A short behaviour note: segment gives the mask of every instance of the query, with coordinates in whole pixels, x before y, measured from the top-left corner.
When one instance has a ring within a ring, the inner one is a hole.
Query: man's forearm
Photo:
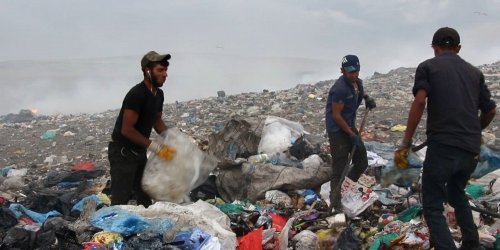
[[[163,120],[160,120],[156,122],[154,126],[155,131],[159,134],[160,134],[167,130],[167,127]]]
[[[128,129],[122,129],[122,135],[136,144],[143,146],[144,148],[148,148],[151,142],[151,140],[150,140],[144,136],[138,131],[134,128],[130,128]]]
[[[496,113],[496,108],[493,108],[492,110],[486,113],[482,113],[481,111],[480,119],[481,129],[485,129],[490,124],[494,117]]]
[[[350,136],[352,136],[354,133],[347,123],[342,117],[341,115],[337,115],[333,114],[333,118],[334,120],[341,129]]]
[[[409,114],[407,123],[407,127],[405,131],[405,134],[404,139],[409,140],[412,138],[421,119],[423,112],[425,108],[425,102],[423,102],[415,100],[412,104]]]

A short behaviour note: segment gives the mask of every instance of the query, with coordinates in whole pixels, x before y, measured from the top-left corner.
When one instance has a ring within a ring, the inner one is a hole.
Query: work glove
[[[355,134],[351,136],[350,137],[350,138],[352,145],[357,147],[361,147],[363,144],[362,140],[360,136],[356,134]]]
[[[164,131],[159,135],[163,138],[164,139],[165,139],[167,135],[167,130],[166,130]]]
[[[173,159],[175,155],[176,151],[177,150],[173,147],[168,146],[164,145],[161,145],[153,141],[152,141],[148,148],[148,150],[152,151],[153,152],[159,157],[165,160],[169,161]]]
[[[412,140],[403,139],[403,142],[395,153],[394,158],[395,165],[397,169],[402,170],[409,168],[408,157],[412,144]]]
[[[372,98],[367,96],[365,99],[365,104],[366,108],[370,110],[375,108],[376,106],[375,100]]]

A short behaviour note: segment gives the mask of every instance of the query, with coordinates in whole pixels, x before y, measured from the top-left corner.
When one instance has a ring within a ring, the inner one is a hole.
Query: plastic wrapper
[[[292,203],[292,201],[290,197],[285,193],[281,191],[277,190],[270,190],[265,193],[266,200],[274,204],[278,205],[282,205],[286,207],[291,207]]]
[[[341,203],[342,201],[343,210],[346,215],[351,218],[355,217],[361,213],[366,209],[372,205],[378,199],[378,195],[369,188],[361,185],[353,181],[346,176],[341,188],[341,192],[342,196]]]
[[[295,242],[295,249],[318,249],[318,243],[319,237],[313,232],[308,230],[304,230],[299,233],[293,237],[292,242]]]

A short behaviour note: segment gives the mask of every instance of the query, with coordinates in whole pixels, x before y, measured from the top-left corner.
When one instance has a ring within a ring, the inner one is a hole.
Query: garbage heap
[[[331,168],[331,159],[328,141],[324,137],[307,133],[301,124],[278,117],[269,116],[265,119],[231,119],[221,131],[210,135],[208,142],[208,158],[198,152],[194,153],[205,160],[199,161],[196,178],[189,174],[168,172],[170,179],[163,179],[156,203],[147,208],[133,204],[110,207],[108,169],[89,161],[78,162],[67,169],[52,171],[27,185],[22,185],[24,177],[30,169],[11,166],[1,168],[0,189],[0,249],[241,249],[429,249],[429,233],[422,216],[419,181],[425,149],[410,156],[411,169],[396,171],[393,162],[394,144],[366,140],[370,167],[356,183],[346,178],[341,188],[344,213],[332,214],[328,211]],[[482,145],[479,163],[466,190],[469,195],[482,245],[490,249],[499,247],[498,195],[500,186],[496,181],[500,176],[500,154]],[[445,215],[458,247],[462,238],[452,208],[446,205]],[[173,188],[174,178],[180,175],[191,178],[187,188]],[[161,195],[178,191],[176,196]],[[53,162],[65,161],[54,157]],[[214,168],[203,167],[212,163]],[[147,163],[153,164],[154,156]]]

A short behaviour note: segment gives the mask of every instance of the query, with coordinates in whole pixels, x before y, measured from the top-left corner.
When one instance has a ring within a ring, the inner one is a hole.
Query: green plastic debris
[[[399,213],[395,219],[393,220],[399,220],[406,223],[407,222],[408,222],[414,218],[421,212],[422,208],[419,206],[412,206]]]
[[[243,212],[244,210],[242,206],[233,204],[231,203],[226,203],[222,204],[216,204],[216,207],[220,209],[223,213],[228,214],[232,213],[235,214],[239,214]]]
[[[383,244],[387,246],[390,246],[390,243],[391,241],[399,236],[397,233],[391,233],[379,237],[375,239],[371,246],[370,246],[369,250],[378,250],[382,245]]]
[[[43,135],[42,134],[40,138],[43,139],[51,139],[55,137],[56,135],[56,130],[50,130],[46,131]]]
[[[494,249],[496,250],[500,250],[500,233],[497,233],[496,238]]]
[[[481,185],[475,184],[468,184],[465,189],[466,193],[468,193],[472,198],[476,199],[480,197],[484,194],[485,190],[485,187]]]

